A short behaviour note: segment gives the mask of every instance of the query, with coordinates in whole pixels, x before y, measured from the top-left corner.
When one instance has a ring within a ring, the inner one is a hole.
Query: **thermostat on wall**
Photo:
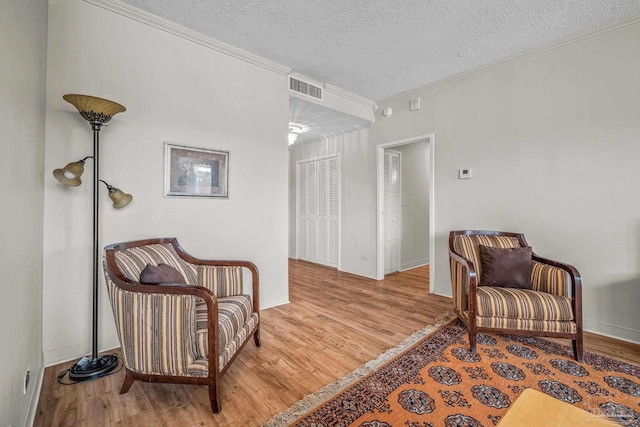
[[[470,179],[472,176],[472,169],[459,169],[459,179]]]

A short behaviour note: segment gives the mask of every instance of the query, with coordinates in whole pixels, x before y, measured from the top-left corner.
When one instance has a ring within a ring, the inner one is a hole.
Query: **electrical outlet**
[[[24,378],[24,382],[23,395],[26,395],[30,381],[30,366],[28,366],[25,373]]]

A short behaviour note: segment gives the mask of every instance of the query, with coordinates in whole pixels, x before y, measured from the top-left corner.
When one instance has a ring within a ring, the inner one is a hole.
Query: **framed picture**
[[[229,152],[217,150],[184,146],[165,143],[165,172],[164,176],[166,197],[203,197],[228,198]]]

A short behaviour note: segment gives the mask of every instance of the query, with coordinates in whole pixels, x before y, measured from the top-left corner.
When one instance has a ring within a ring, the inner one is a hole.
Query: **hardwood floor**
[[[397,344],[413,332],[435,322],[436,318],[451,310],[450,298],[428,294],[428,266],[388,276],[384,281],[376,281],[304,262],[291,260],[289,266],[291,304],[261,311],[262,347],[256,348],[251,340],[221,380],[222,410],[220,414],[211,414],[206,386],[159,384],[135,382],[130,391],[122,396],[118,394],[124,375],[122,371],[107,377],[85,383],[67,386],[58,384],[56,378],[59,372],[71,366],[71,362],[46,369],[35,426],[259,426],[300,399],[343,376]],[[640,346],[586,333],[585,350],[595,351],[637,364],[640,360]]]

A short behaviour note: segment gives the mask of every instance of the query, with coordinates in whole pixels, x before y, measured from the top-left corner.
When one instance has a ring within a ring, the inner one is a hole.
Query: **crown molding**
[[[423,92],[449,85],[461,80],[467,79],[478,74],[500,67],[513,62],[532,57],[560,48],[565,47],[596,36],[632,25],[640,22],[640,14],[630,18],[623,18],[608,25],[579,35],[552,42],[541,47],[530,50],[526,52],[514,55],[495,61],[489,63],[480,67],[445,78],[409,91],[392,96],[379,101],[378,104],[385,105],[406,100],[421,94]]]
[[[377,103],[369,99],[328,83],[324,84],[326,92],[331,93],[335,95],[363,105],[368,108],[371,108],[375,112],[378,108]]]
[[[139,9],[117,0],[82,0],[84,1],[112,12],[158,29],[219,52],[284,76],[288,74],[293,70],[291,68],[243,50],[169,21],[165,19]]]

